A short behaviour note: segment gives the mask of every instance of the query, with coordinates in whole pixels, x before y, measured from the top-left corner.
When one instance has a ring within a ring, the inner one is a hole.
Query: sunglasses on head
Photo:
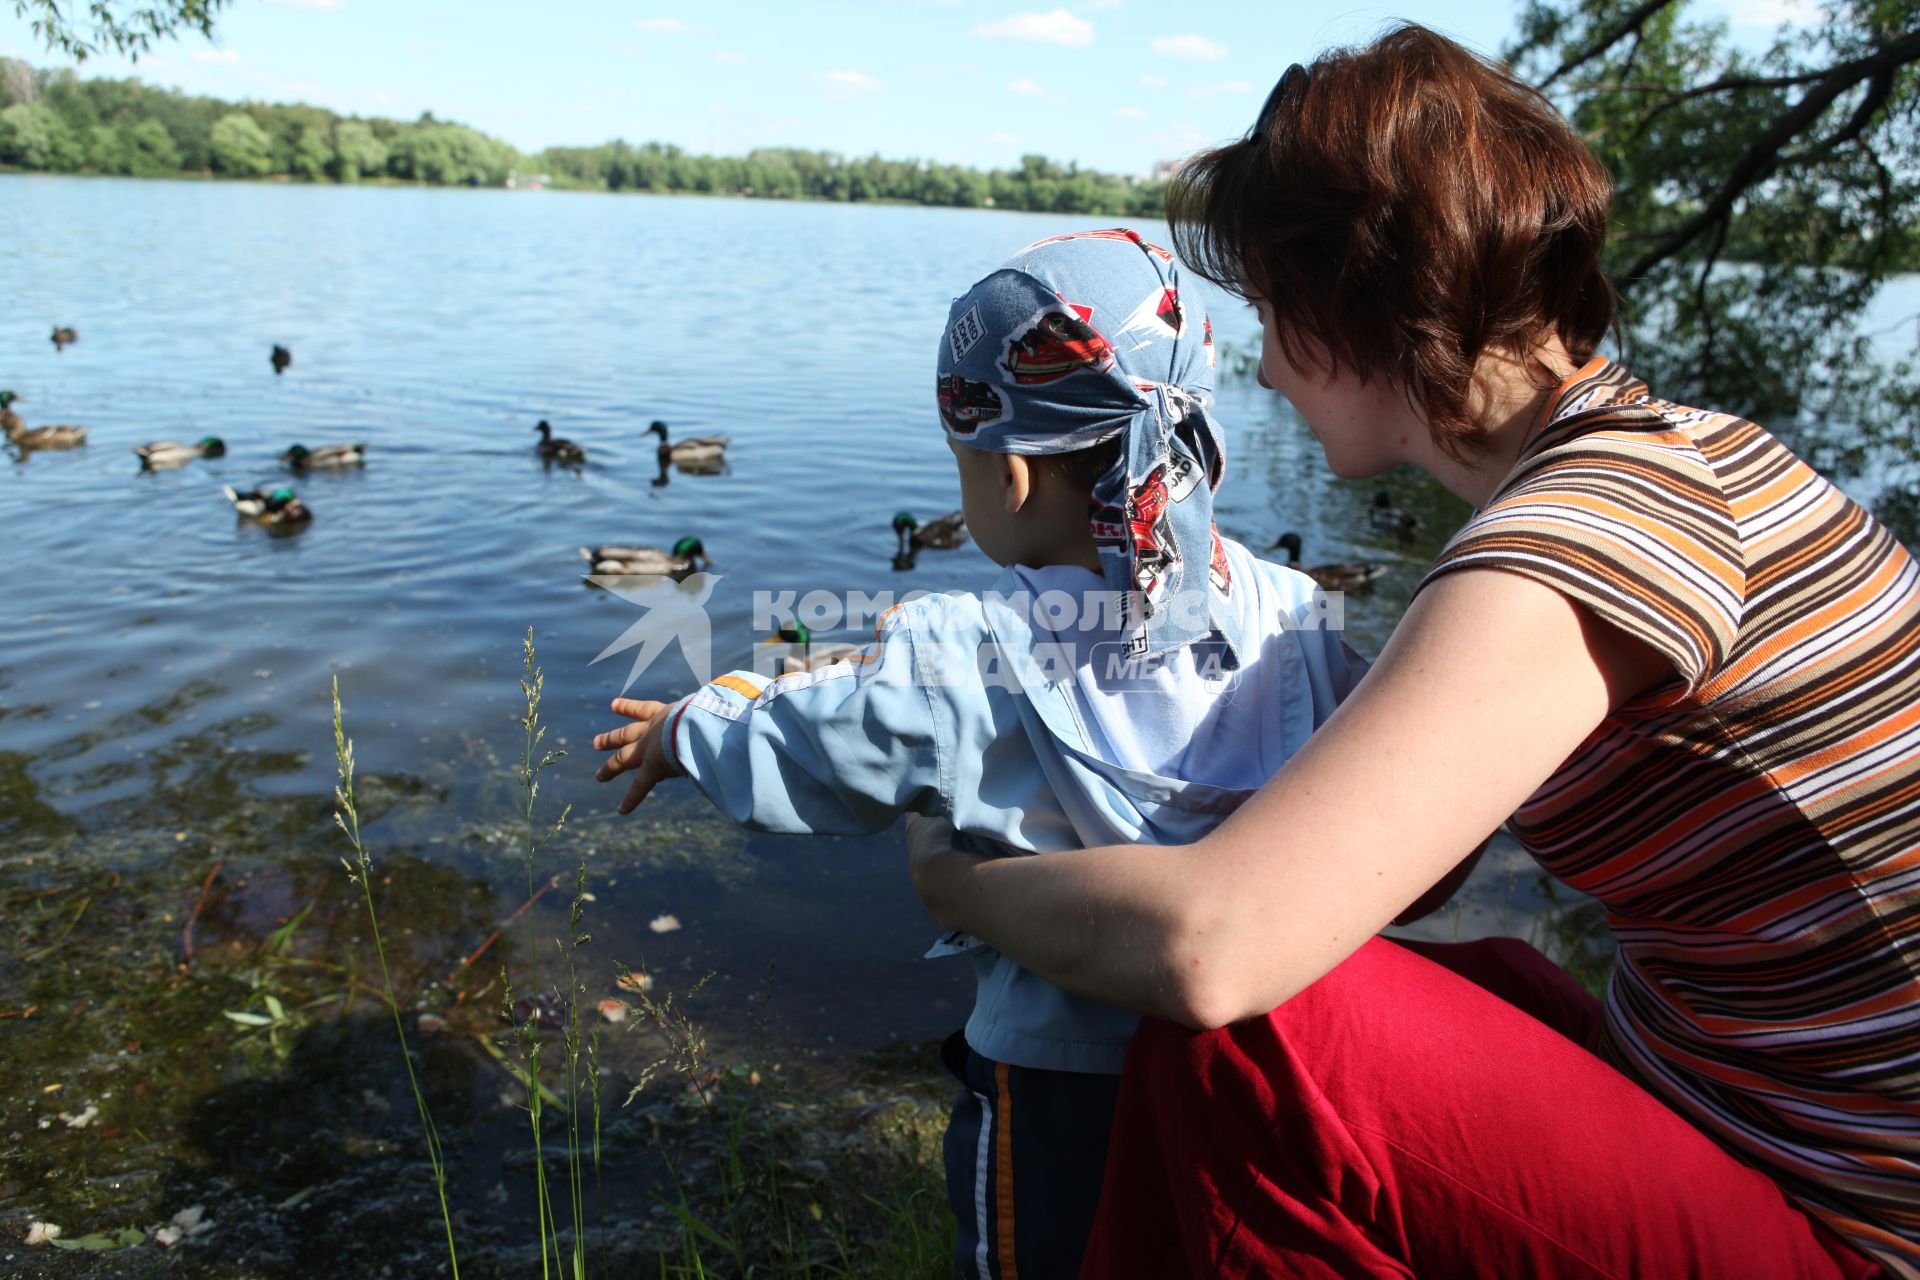
[[[1310,69],[1295,62],[1285,70],[1272,89],[1247,135],[1247,140],[1267,137],[1283,105],[1303,95],[1310,80]]]

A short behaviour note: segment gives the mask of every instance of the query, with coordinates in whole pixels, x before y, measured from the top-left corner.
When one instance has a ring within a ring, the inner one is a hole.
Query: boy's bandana
[[[1151,657],[1220,633],[1237,660],[1240,649],[1228,564],[1211,516],[1211,499],[1223,472],[1223,436],[1211,416],[1215,350],[1200,293],[1182,290],[1179,266],[1170,253],[1125,229],[1059,235],[1029,246],[954,302],[936,360],[939,418],[952,439],[974,449],[1026,455],[1060,454],[1121,437],[1123,458],[1091,491],[1090,518],[1106,581],[1127,601],[1124,630],[1128,657]]]

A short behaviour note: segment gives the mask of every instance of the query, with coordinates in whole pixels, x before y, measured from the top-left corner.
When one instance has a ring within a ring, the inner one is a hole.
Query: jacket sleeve
[[[886,830],[903,812],[946,813],[935,712],[929,689],[916,679],[911,635],[905,625],[884,626],[877,642],[854,656],[819,671],[772,677],[741,671],[722,676],[675,705],[668,714],[667,746],[675,762],[724,815],[749,828],[782,833],[861,834]]]

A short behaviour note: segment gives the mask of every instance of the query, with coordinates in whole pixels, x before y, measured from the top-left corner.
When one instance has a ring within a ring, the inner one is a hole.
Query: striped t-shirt
[[[1764,1170],[1830,1227],[1901,1275],[1920,1276],[1920,568],[1869,515],[1752,422],[1660,401],[1618,366],[1599,358],[1557,388],[1538,431],[1490,502],[1453,538],[1428,576],[1481,567],[1519,573],[1550,586],[1664,655],[1678,674],[1619,707],[1513,816],[1511,830],[1550,872],[1603,903],[1620,952],[1607,1000],[1608,1051],[1618,1065],[1737,1155]]]

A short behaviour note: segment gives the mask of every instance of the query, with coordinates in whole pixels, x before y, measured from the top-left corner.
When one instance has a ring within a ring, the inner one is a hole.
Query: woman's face
[[[1382,378],[1362,382],[1350,369],[1330,374],[1323,347],[1310,339],[1295,344],[1312,363],[1306,367],[1296,366],[1287,356],[1278,339],[1272,314],[1263,297],[1249,294],[1263,327],[1259,382],[1288,399],[1322,447],[1330,469],[1343,478],[1360,479],[1376,476],[1411,458],[1417,442],[1426,439],[1426,429],[1406,401]]]

